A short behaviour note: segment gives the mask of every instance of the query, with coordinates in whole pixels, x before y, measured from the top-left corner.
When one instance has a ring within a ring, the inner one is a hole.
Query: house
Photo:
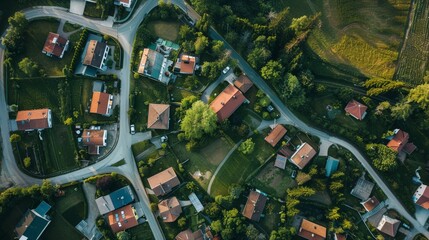
[[[197,213],[202,212],[200,211],[204,210],[204,207],[198,198],[195,193],[191,193],[188,197],[195,209],[196,209]]]
[[[265,141],[269,143],[272,147],[275,147],[282,138],[283,138],[287,131],[282,125],[278,124],[273,127],[272,130],[269,135],[265,137]]]
[[[347,105],[345,108],[346,113],[352,116],[356,119],[359,120],[363,120],[366,115],[367,106],[364,105],[354,100],[351,100]]]
[[[106,130],[85,129],[84,130],[82,134],[82,139],[83,145],[88,146],[88,153],[92,155],[99,155],[100,153],[100,147],[106,146],[108,144],[106,143],[107,137],[107,130]]]
[[[64,56],[65,51],[67,51],[69,47],[69,40],[66,39],[62,37],[57,33],[55,33],[49,32],[48,36],[43,47],[42,52],[48,56],[54,56],[60,58]]]
[[[210,107],[217,115],[219,123],[220,122],[222,122],[231,116],[241,105],[246,99],[242,93],[237,88],[232,85],[228,85],[215,99],[211,102]]]
[[[108,54],[110,49],[105,42],[100,41],[96,40],[89,40],[86,45],[84,52],[84,57],[82,63],[83,65],[91,67],[97,70],[105,71],[107,70],[107,66],[105,65]]]
[[[35,130],[40,130],[48,128],[52,128],[52,114],[51,110],[46,108],[47,109],[40,109],[28,110],[18,111],[16,118],[16,122],[18,130],[30,131]]]
[[[380,204],[379,200],[374,196],[370,198],[365,201],[361,202],[361,203],[367,212],[373,211],[372,210],[375,208]]]
[[[170,105],[168,104],[156,104],[150,103],[148,109],[148,116],[147,127],[150,129],[162,129],[166,130],[169,129],[170,111]]]
[[[113,95],[103,92],[93,92],[91,104],[90,109],[90,113],[99,114],[105,116],[110,116],[112,113],[113,99]]]
[[[354,188],[351,190],[351,194],[356,197],[364,201],[368,199],[374,187],[374,183],[365,180],[364,176],[361,176],[358,180]]]
[[[115,0],[114,3],[114,4],[118,6],[122,6],[126,8],[130,8],[132,3],[132,0]]]
[[[112,211],[120,208],[134,201],[135,197],[132,190],[130,186],[125,186],[107,195],[100,197],[95,200],[98,208],[101,215],[103,215]]]
[[[392,237],[395,237],[398,230],[401,224],[400,220],[394,219],[386,215],[383,215],[383,216],[378,225],[377,228],[379,231]]]
[[[408,154],[411,154],[416,148],[416,147],[413,143],[409,143],[409,134],[406,132],[400,129],[396,129],[393,131],[394,135],[388,138],[391,140],[388,142],[387,146],[394,151],[399,153],[404,152]]]
[[[335,171],[337,171],[339,163],[339,160],[334,158],[330,156],[328,156],[325,167],[326,177],[330,177]]]
[[[284,156],[279,154],[277,154],[274,166],[277,167],[281,169],[285,169],[286,164],[287,160],[288,159]]]
[[[163,222],[175,222],[182,212],[182,209],[178,199],[176,197],[172,197],[164,200],[159,203],[158,206],[160,216],[163,220]]]
[[[234,85],[242,92],[245,93],[253,86],[253,82],[250,80],[246,74],[242,74],[234,81]]]
[[[139,224],[138,221],[139,218],[135,209],[132,204],[130,204],[110,212],[106,215],[106,217],[109,225],[114,233],[116,233],[136,226]]]
[[[326,239],[326,227],[317,224],[305,219],[302,219],[301,225],[300,227],[297,235],[303,238],[310,240],[322,240]]]
[[[336,233],[334,235],[334,240],[346,240],[347,239],[347,235],[344,235]]]
[[[203,224],[199,226],[199,228],[194,232],[193,232],[189,229],[186,230],[179,233],[175,238],[175,240],[210,240],[214,239],[212,234],[211,231],[210,227],[205,225],[206,224]]]
[[[421,184],[417,189],[414,194],[413,197],[413,202],[428,210],[429,210],[429,189],[427,185]]]
[[[181,183],[180,182],[173,168],[169,166],[169,168],[153,176],[148,178],[147,180],[151,188],[156,196],[162,196],[170,192],[174,187],[179,185]]]
[[[258,222],[264,209],[267,199],[266,195],[257,190],[255,191],[251,190],[248,197],[246,204],[242,212],[243,216],[251,220],[256,221]]]
[[[41,236],[51,221],[49,217],[45,214],[50,210],[51,206],[45,202],[43,200],[36,209],[27,210],[23,217],[18,223],[15,228],[15,232],[19,240],[38,240]]]
[[[311,145],[305,142],[304,143],[300,145],[293,155],[291,156],[290,161],[300,169],[302,170],[316,154],[316,152]]]
[[[181,47],[179,45],[170,41],[162,39],[163,38],[158,38],[155,43],[156,45],[156,51],[161,52],[161,53],[169,55],[171,51],[179,51],[177,50]]]
[[[189,55],[185,54],[183,54],[179,57],[181,58],[178,58],[174,67],[174,72],[182,74],[190,74],[190,75],[194,74],[195,69],[198,59],[194,56]]]
[[[149,48],[145,48],[142,54],[140,63],[138,67],[138,73],[142,75],[161,82],[168,85],[170,73],[167,64],[168,60],[165,56],[158,52]]]

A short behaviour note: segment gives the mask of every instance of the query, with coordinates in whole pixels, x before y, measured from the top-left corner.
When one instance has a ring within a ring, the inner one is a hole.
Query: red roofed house
[[[106,116],[110,116],[112,113],[113,99],[113,95],[103,92],[93,92],[93,94],[90,109],[90,113],[100,114],[101,115]]]
[[[365,201],[361,202],[361,203],[367,212],[369,212],[375,208],[380,204],[379,200],[374,196],[370,198]]]
[[[195,56],[191,56],[186,54],[182,54],[180,58],[179,57],[174,67],[174,71],[179,73],[182,74],[194,74],[195,66],[196,68],[197,59]]]
[[[120,6],[122,5],[123,6],[126,8],[130,8],[131,4],[132,4],[132,0],[115,0],[114,3],[115,5]]]
[[[416,191],[413,196],[413,202],[417,204],[424,208],[429,210],[429,189],[427,185],[421,184]]]
[[[269,143],[272,147],[275,147],[279,141],[283,138],[287,131],[282,125],[278,124],[272,129],[272,130],[269,135],[265,137],[265,141]]]
[[[228,85],[215,99],[211,102],[210,107],[217,115],[219,123],[230,117],[246,99],[242,93],[237,88],[232,85]]]
[[[251,190],[248,197],[247,201],[242,213],[245,217],[251,220],[258,221],[259,221],[264,208],[267,200],[267,197],[263,194],[259,193],[261,192]]]
[[[164,200],[159,203],[158,206],[160,214],[160,216],[163,220],[163,222],[175,222],[182,212],[181,206],[178,199],[176,197],[172,197]]]
[[[347,105],[345,108],[346,113],[352,116],[358,120],[363,120],[366,115],[367,106],[364,105],[354,100],[351,100]]]
[[[252,81],[250,80],[246,74],[242,74],[234,81],[234,85],[241,91],[244,93],[246,93],[253,85]]]
[[[45,42],[42,52],[48,56],[55,56],[59,58],[62,58],[64,54],[68,49],[69,45],[69,40],[66,39],[60,36],[59,34],[55,33],[49,32],[48,36]]]
[[[83,133],[82,134],[82,139],[83,145],[88,146],[88,153],[92,155],[99,155],[100,153],[100,147],[108,145],[106,144],[107,136],[107,130],[102,130],[84,129]]]
[[[384,214],[377,227],[377,228],[379,231],[392,237],[395,237],[397,232],[399,228],[401,223],[399,220],[391,218],[385,215]]]
[[[393,138],[388,142],[387,146],[394,151],[400,153],[402,151],[408,154],[411,154],[416,148],[416,146],[412,143],[408,143],[409,139],[409,134],[406,132],[399,129],[395,129]]]
[[[181,183],[180,182],[173,168],[169,166],[169,168],[155,175],[148,178],[147,180],[151,188],[156,196],[162,196],[170,192],[174,187],[179,185]]]
[[[290,160],[290,161],[300,169],[302,170],[316,154],[316,152],[311,145],[305,142],[306,143],[301,144],[300,146],[291,157]]]
[[[47,128],[52,128],[52,114],[50,109],[37,109],[33,110],[30,110],[18,111],[16,118],[16,122],[18,129],[19,130],[30,131],[35,130],[39,130]]]
[[[326,228],[322,226],[312,222],[305,219],[303,219],[301,223],[301,225],[298,232],[298,236],[310,240],[322,240],[326,239]]]
[[[175,240],[212,240],[216,239],[216,237],[214,238],[211,232],[211,230],[209,226],[205,226],[205,224],[203,224],[199,226],[199,228],[194,232],[193,232],[189,229],[183,231],[178,234],[175,238]]]
[[[347,238],[348,237],[341,234],[335,233],[334,236],[334,240],[346,240]]]
[[[137,222],[138,217],[136,211],[132,205],[130,204],[118,209],[108,213],[107,215],[107,219],[110,226],[114,234],[115,233],[120,232],[138,225],[138,220]]]
[[[147,127],[150,129],[165,129],[163,130],[169,129],[169,123],[170,117],[169,119],[170,111],[170,105],[166,104],[154,104],[150,103],[148,109],[148,116]]]

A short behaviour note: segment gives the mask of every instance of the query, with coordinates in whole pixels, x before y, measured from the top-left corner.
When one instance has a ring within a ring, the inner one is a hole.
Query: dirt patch
[[[230,150],[230,149],[224,146],[228,146],[227,145],[222,138],[216,140],[204,148],[200,150],[201,155],[205,158],[212,164],[216,166],[219,165],[222,160],[223,160]]]
[[[256,177],[258,181],[265,185],[270,189],[274,189],[276,191],[276,195],[280,196],[284,193],[287,188],[290,188],[296,186],[296,184],[295,180],[291,179],[290,176],[289,169],[287,169],[283,170],[273,166],[273,165],[269,163]]]
[[[208,171],[204,172],[202,172],[198,170],[199,171],[196,171],[192,174],[193,178],[197,181],[205,188],[207,186],[212,175],[212,172]]]

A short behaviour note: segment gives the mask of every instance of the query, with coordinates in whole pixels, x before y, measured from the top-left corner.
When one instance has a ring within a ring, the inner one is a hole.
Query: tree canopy
[[[28,22],[23,12],[16,12],[13,16],[9,17],[8,22],[10,26],[7,30],[6,34],[2,40],[2,44],[5,45],[8,50],[11,54],[17,54],[23,51],[24,47],[25,39],[24,41],[24,36],[27,25],[28,27]]]
[[[208,105],[199,100],[193,103],[191,108],[187,110],[180,125],[182,131],[184,131],[184,134],[187,139],[199,139],[205,134],[212,134],[216,130],[217,126],[217,118],[216,114],[212,111]]]
[[[383,171],[389,171],[395,169],[397,166],[396,156],[396,152],[395,152],[384,144],[367,144],[366,147],[366,151],[368,155],[372,160],[374,165],[378,170]]]
[[[244,155],[251,154],[254,150],[255,144],[252,140],[252,138],[248,138],[247,140],[243,141],[240,145],[238,149],[241,153],[246,154]]]

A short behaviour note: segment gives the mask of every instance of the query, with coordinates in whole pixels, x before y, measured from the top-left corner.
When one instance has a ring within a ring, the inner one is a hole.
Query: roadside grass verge
[[[74,24],[69,22],[66,22],[63,27],[63,31],[66,32],[71,32],[82,28],[82,26],[78,24]]]
[[[135,157],[142,153],[146,150],[154,146],[150,141],[151,140],[146,140],[144,141],[143,141],[136,143],[131,146],[134,157]]]

